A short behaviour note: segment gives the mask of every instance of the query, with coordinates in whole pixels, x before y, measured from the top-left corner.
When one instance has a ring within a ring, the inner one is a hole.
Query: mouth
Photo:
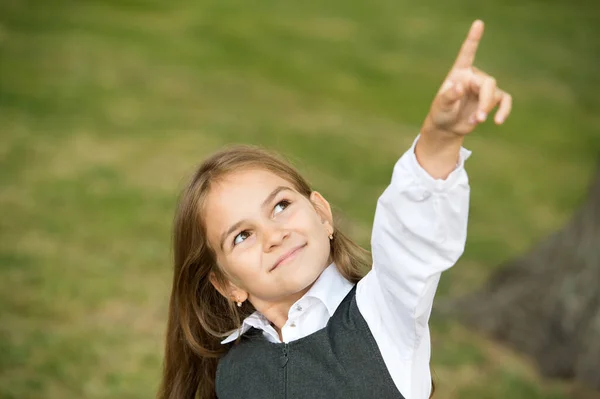
[[[269,272],[273,271],[274,270],[281,265],[289,262],[295,258],[301,251],[301,250],[305,248],[306,244],[303,244],[293,248],[285,254],[278,259],[270,269]]]

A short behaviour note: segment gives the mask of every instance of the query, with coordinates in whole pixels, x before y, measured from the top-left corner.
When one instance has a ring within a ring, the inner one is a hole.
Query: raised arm
[[[494,107],[500,106],[494,118],[497,124],[503,123],[511,109],[511,97],[497,87],[495,79],[473,67],[476,50],[483,33],[483,22],[474,22],[454,64],[433,101],[430,111],[414,144],[396,163],[390,184],[378,200],[372,236],[373,270],[358,284],[357,297],[359,308],[371,328],[396,343],[400,351],[386,356],[399,358],[408,369],[419,363],[424,367],[429,364],[429,345],[428,320],[441,273],[455,264],[463,252],[466,238],[469,202],[469,184],[464,164],[470,153],[462,147],[465,135],[473,131],[477,124],[483,122]],[[403,394],[408,398],[421,397],[431,381],[419,381],[412,370],[404,370],[408,377],[399,384],[405,388]]]

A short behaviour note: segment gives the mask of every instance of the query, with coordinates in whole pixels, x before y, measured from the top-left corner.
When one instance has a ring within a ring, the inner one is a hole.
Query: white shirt
[[[441,273],[454,265],[463,252],[466,239],[470,189],[464,163],[471,153],[467,149],[461,148],[458,166],[445,180],[434,180],[419,164],[413,151],[418,137],[411,147],[396,163],[390,184],[378,200],[371,239],[373,262],[372,270],[357,284],[356,298],[358,307],[368,325],[393,380],[398,389],[406,399],[427,399],[431,391],[429,318]],[[321,275],[305,295],[290,308],[287,321],[282,329],[283,342],[290,342],[311,334],[325,327],[329,319],[353,285],[342,276],[333,263]],[[255,312],[244,320],[241,330],[230,335],[222,343],[231,342],[252,327],[262,330],[265,337],[272,342],[281,342],[276,331],[262,314]]]

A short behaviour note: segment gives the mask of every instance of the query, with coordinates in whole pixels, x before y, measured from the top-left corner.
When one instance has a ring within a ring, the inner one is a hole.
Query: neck
[[[312,285],[312,284],[303,290],[276,302],[271,302],[265,301],[255,298],[250,298],[250,300],[255,309],[258,311],[268,319],[277,331],[281,339],[281,330],[287,321],[288,317],[289,311],[293,304],[306,294]]]

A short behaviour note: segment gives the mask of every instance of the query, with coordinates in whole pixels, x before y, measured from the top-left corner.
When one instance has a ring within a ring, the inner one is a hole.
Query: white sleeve
[[[373,268],[369,274],[358,283],[357,303],[361,312],[371,328],[386,330],[386,335],[392,337],[399,356],[407,360],[412,358],[423,337],[428,337],[428,322],[435,294],[441,273],[454,265],[463,253],[466,239],[470,188],[464,164],[471,152],[461,147],[457,168],[444,180],[433,179],[418,163],[414,151],[418,136],[412,146],[396,163],[390,184],[378,200],[371,239]]]

